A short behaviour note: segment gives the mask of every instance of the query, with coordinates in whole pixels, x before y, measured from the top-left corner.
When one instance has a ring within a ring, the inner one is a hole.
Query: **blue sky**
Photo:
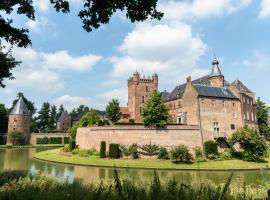
[[[32,46],[26,49],[13,48],[14,56],[24,62],[14,70],[15,80],[6,81],[7,87],[0,90],[0,102],[10,106],[12,101],[18,92],[23,92],[27,98],[34,102],[38,109],[44,101],[58,105],[62,104],[69,110],[82,104],[103,110],[107,102],[113,98],[118,98],[123,106],[127,101],[127,78],[136,70],[147,77],[155,72],[159,74],[159,90],[172,90],[176,85],[185,82],[185,78],[189,75],[194,79],[209,73],[214,52],[221,62],[220,67],[227,80],[231,82],[238,78],[266,102],[270,104],[270,93],[268,87],[270,68],[270,0],[195,0],[191,1],[161,0],[158,5],[159,10],[163,11],[165,15],[161,21],[151,20],[141,23],[132,24],[125,17],[125,13],[116,13],[111,20],[110,24],[104,25],[99,29],[89,33],[84,31],[80,20],[77,16],[82,0],[71,0],[71,13],[67,14],[56,13],[49,4],[49,0],[35,0],[36,22],[30,21],[25,17],[13,15],[16,26],[21,26],[29,28],[32,41]]]

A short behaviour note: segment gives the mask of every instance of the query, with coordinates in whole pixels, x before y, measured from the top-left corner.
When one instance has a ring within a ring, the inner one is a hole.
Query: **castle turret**
[[[210,85],[213,87],[224,87],[224,77],[219,67],[219,61],[216,59],[214,59],[212,63],[212,69],[211,73],[209,77]]]
[[[8,132],[7,144],[22,143],[27,144],[29,143],[30,135],[30,122],[31,116],[29,111],[24,101],[22,96],[21,96],[12,110],[9,115]],[[11,137],[11,133],[15,131],[20,132],[22,135],[22,141],[14,141],[13,137],[12,139]]]
[[[153,82],[156,86],[157,88],[158,86],[158,75],[155,73],[152,77]]]

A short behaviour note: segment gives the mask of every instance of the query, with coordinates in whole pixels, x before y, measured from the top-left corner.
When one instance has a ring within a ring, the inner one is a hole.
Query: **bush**
[[[153,146],[150,141],[150,144],[143,145],[139,148],[141,149],[140,154],[148,156],[152,156],[160,154],[159,153],[160,146],[159,148],[159,146],[154,144]]]
[[[201,148],[202,147],[198,147],[198,146],[194,148],[195,158],[197,161],[202,159],[203,157],[203,152]]]
[[[90,150],[76,148],[72,151],[72,154],[78,155],[84,157],[93,156],[97,156],[100,154],[94,149],[88,149]]]
[[[260,136],[256,130],[248,128],[247,126],[244,127],[238,130],[233,134],[232,134],[230,140],[229,138],[229,142],[232,146],[236,143],[239,143],[241,147],[244,150],[242,154],[242,159],[248,161],[253,161],[258,162],[262,161],[267,153],[267,146],[265,140]]]
[[[37,138],[37,142],[35,143],[40,144],[49,144],[49,138],[48,137],[45,137],[41,138]]]
[[[169,159],[169,155],[167,149],[163,147],[162,146],[159,150],[158,155],[158,159]]]
[[[218,158],[218,160],[222,160],[220,161],[225,160],[232,160],[233,156],[232,158],[232,155],[230,151],[226,151],[222,153],[221,152]]]
[[[109,145],[109,157],[112,159],[116,159],[120,158],[120,155],[119,144],[115,144],[113,143]]]
[[[73,149],[75,149],[76,145],[76,141],[71,138],[69,140],[69,147],[71,152]]]
[[[64,144],[69,144],[69,137],[64,137]]]
[[[192,161],[192,156],[189,151],[188,147],[184,145],[179,145],[179,146],[172,149],[171,152],[171,159],[177,162],[191,163]]]
[[[129,147],[123,145],[119,145],[121,146],[118,148],[120,148],[120,152],[121,156],[130,156],[130,154]]]
[[[99,152],[100,158],[105,158],[106,156],[106,142],[105,141],[101,141],[100,148],[100,154]]]
[[[50,138],[49,139],[49,143],[52,144],[62,144],[63,141],[62,137],[52,137]]]
[[[70,152],[70,146],[68,144],[64,145],[64,147],[62,149],[63,152]]]
[[[206,141],[204,144],[205,152],[207,158],[211,159],[216,156],[217,158],[218,154],[218,147],[216,142],[211,140],[210,141]]]
[[[138,159],[139,158],[138,145],[136,144],[132,144],[129,148],[129,150],[130,154],[133,159]]]

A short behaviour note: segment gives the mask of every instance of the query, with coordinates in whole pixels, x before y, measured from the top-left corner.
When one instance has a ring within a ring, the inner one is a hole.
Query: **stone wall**
[[[55,137],[61,137],[63,138],[68,136],[68,133],[32,133],[31,136],[30,140],[30,144],[35,145],[37,141],[37,138],[41,138],[48,137],[48,138]]]
[[[78,128],[76,136],[76,144],[82,149],[89,149],[93,148],[99,150],[101,141],[106,141],[107,147],[111,143],[117,143],[123,145],[130,145],[136,143],[139,145],[148,144],[150,143],[159,145],[165,147],[170,148],[176,146],[180,144],[185,144],[191,149],[197,146],[202,147],[202,142],[200,132],[198,126],[190,126],[179,125],[175,126],[167,126],[167,128],[162,130],[150,129],[143,126],[121,126],[99,127],[90,127]]]

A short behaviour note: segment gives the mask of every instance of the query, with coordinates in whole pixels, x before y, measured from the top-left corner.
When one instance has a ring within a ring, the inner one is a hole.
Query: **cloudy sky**
[[[270,91],[268,87],[270,70],[270,0],[196,0],[190,1],[160,0],[157,8],[166,14],[161,21],[149,21],[132,24],[125,17],[125,13],[116,13],[111,20],[110,24],[88,33],[83,30],[81,22],[77,15],[81,5],[81,0],[71,0],[71,13],[67,14],[56,13],[47,0],[35,0],[36,16],[36,21],[29,21],[26,17],[18,16],[13,16],[17,26],[23,26],[29,28],[32,41],[32,46],[26,49],[14,48],[13,52],[15,57],[23,63],[13,71],[16,79],[11,81],[6,81],[7,87],[0,90],[0,102],[10,106],[12,101],[18,92],[23,92],[27,98],[35,102],[37,109],[45,101],[58,105],[62,104],[69,110],[81,104],[87,105],[94,108],[103,109],[106,103],[113,98],[118,98],[123,106],[127,101],[127,78],[136,70],[147,76],[157,72],[159,76],[159,90],[171,90],[177,85],[184,82],[187,76],[191,75],[193,79],[209,73],[214,53],[221,62],[221,69],[226,78],[230,82],[238,78],[266,102],[270,103]]]

